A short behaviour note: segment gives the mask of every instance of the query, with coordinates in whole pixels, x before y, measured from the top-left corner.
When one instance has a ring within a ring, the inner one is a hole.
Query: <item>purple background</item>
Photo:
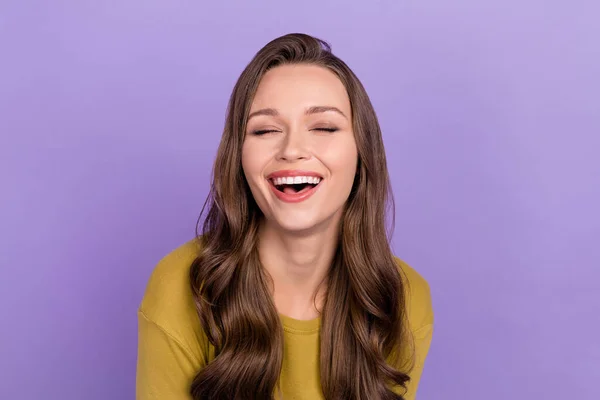
[[[600,77],[600,6],[598,1],[481,1],[298,1],[294,5],[271,1],[234,2],[166,1],[8,1],[0,1],[0,266],[0,399],[133,399],[137,328],[136,313],[149,274],[161,256],[193,236],[195,221],[208,188],[209,173],[221,133],[228,96],[241,70],[260,47],[280,34],[301,30],[326,39],[362,80],[378,112],[383,129],[397,206],[394,251],[429,279],[434,297],[436,329],[418,399],[600,399],[600,271]]]

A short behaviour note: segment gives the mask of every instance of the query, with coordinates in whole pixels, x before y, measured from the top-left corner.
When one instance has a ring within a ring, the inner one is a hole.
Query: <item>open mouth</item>
[[[270,183],[280,192],[292,195],[297,194],[301,194],[309,191],[319,185],[322,179],[315,177],[303,177],[299,179],[297,178],[275,178],[269,179]],[[299,180],[302,182],[297,182]]]

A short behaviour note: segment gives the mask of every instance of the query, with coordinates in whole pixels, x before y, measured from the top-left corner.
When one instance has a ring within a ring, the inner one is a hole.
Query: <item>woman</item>
[[[417,272],[391,254],[385,227],[385,211],[390,188],[382,138],[375,112],[362,85],[345,63],[331,53],[327,43],[304,34],[290,34],[274,40],[261,49],[242,73],[231,95],[225,127],[214,166],[212,186],[201,236],[173,251],[159,263],[152,275],[139,311],[139,340],[137,382],[137,399],[414,399],[433,330],[433,314],[428,284]]]

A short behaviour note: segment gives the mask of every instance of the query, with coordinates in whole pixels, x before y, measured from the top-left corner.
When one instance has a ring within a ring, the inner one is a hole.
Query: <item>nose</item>
[[[293,131],[290,131],[283,135],[277,157],[278,161],[293,161],[307,159],[310,157],[310,153],[305,132],[297,130]]]

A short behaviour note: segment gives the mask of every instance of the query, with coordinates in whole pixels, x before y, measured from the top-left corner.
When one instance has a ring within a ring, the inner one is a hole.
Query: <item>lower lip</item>
[[[315,186],[303,192],[291,194],[285,193],[279,190],[269,181],[269,185],[276,196],[281,200],[285,202],[292,203],[296,203],[304,201],[313,195],[318,189],[321,185],[322,179],[321,182]]]

